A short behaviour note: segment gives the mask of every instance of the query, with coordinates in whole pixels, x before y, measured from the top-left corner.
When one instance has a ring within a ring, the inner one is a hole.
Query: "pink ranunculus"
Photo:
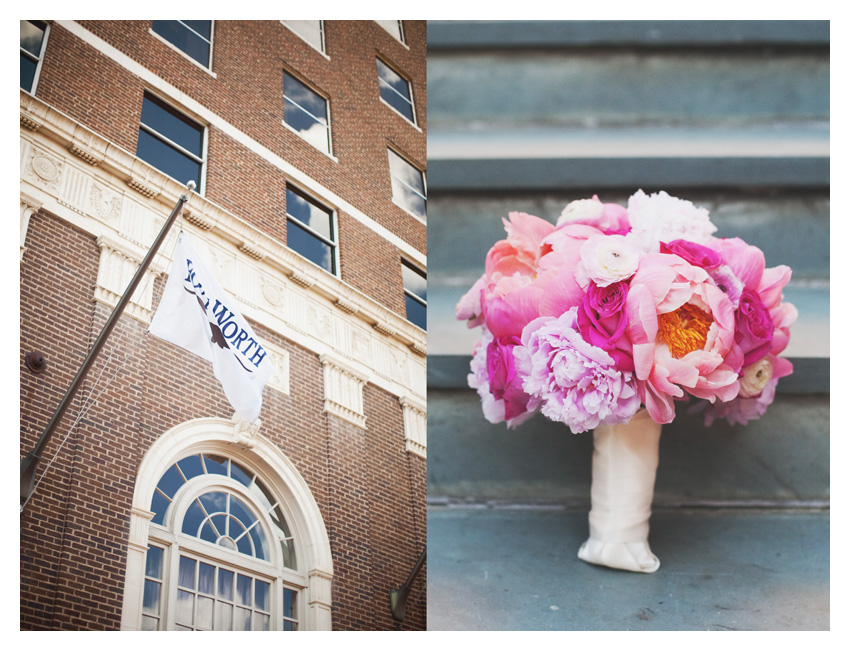
[[[627,323],[626,300],[628,293],[628,283],[619,282],[603,287],[591,284],[577,312],[577,328],[586,342],[604,350],[614,359],[616,367],[622,371],[635,371],[631,352],[632,346],[626,334]]]
[[[507,421],[508,427],[514,428],[532,417],[540,401],[532,398],[522,391],[521,378],[517,377],[513,352],[516,347],[508,342],[496,343],[492,335],[485,327],[480,340],[476,344],[470,364],[469,386],[477,391],[482,403],[482,409],[486,419],[491,423],[496,424]],[[498,398],[493,394],[500,394]]]
[[[565,423],[575,434],[592,429],[602,424],[615,424],[628,422],[641,407],[632,373],[620,371],[605,351],[586,342],[576,328],[576,307],[558,317],[540,317],[526,326],[522,338],[522,355],[516,358],[522,375],[524,390],[534,398],[541,400],[540,411],[550,420]]]
[[[622,206],[612,203],[602,203],[596,194],[592,199],[584,199],[571,202],[565,207],[557,221],[557,226],[573,224],[581,224],[595,227],[607,235],[616,234],[626,234],[630,229],[627,209]]]
[[[757,292],[749,289],[744,289],[741,296],[738,309],[736,313],[736,325],[735,340],[744,354],[743,366],[748,366],[765,356],[770,350],[773,338],[774,325],[770,313],[762,302]]]
[[[735,326],[734,310],[727,296],[715,286],[704,269],[689,264],[677,256],[658,253],[644,256],[631,282],[627,300],[628,330],[633,346],[633,356],[638,388],[643,402],[655,422],[670,423],[675,416],[674,399],[683,398],[686,393],[711,401],[729,401],[739,393],[738,374],[742,361],[741,350],[734,342]]]
[[[717,268],[723,260],[717,252],[705,246],[696,243],[681,239],[677,239],[666,243],[662,242],[660,246],[660,252],[677,255],[690,264],[709,270]]]
[[[705,402],[699,404],[692,411],[696,413],[703,410],[706,426],[710,426],[716,419],[724,419],[733,425],[745,425],[750,421],[760,418],[774,399],[778,380],[792,373],[793,367],[790,361],[770,354],[757,363],[758,367],[753,369],[756,373],[760,370],[771,374],[767,379],[760,378],[758,383],[763,383],[761,391],[749,397],[739,396],[728,402],[716,402],[712,404]]]
[[[710,276],[715,283],[727,296],[735,309],[738,308],[741,295],[744,288],[743,282],[737,277],[727,265],[721,264],[720,266],[708,270]]]

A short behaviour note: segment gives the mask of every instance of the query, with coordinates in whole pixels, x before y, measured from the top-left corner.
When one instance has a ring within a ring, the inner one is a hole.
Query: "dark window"
[[[402,259],[402,270],[406,309],[406,318],[412,323],[425,330],[427,322],[427,278],[425,274]]]
[[[153,31],[158,34],[205,67],[210,68],[212,31],[212,21],[190,20],[154,20],[152,27]]]
[[[202,178],[204,127],[191,120],[158,98],[146,93],[143,99],[141,122],[136,155],[183,185],[190,180],[195,180],[198,194],[202,192]]]
[[[293,189],[287,186],[286,193],[287,237],[287,246],[332,274],[336,274],[335,241],[333,223],[333,211]]]
[[[20,88],[29,92],[33,92],[46,40],[47,24],[42,21],[34,21],[20,20]]]
[[[381,98],[410,121],[415,123],[412,97],[409,82],[380,60],[376,58]]]

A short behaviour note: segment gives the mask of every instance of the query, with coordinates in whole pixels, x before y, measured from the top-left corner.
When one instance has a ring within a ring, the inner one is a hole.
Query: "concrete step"
[[[586,512],[566,509],[431,507],[428,511],[428,630],[509,631],[653,630],[658,631],[735,630],[830,630],[830,516],[826,510],[655,510],[650,521],[650,544],[662,565],[655,574],[634,574],[586,564],[575,556],[588,534]]]
[[[796,360],[801,376],[809,376],[809,390],[819,393],[788,392],[794,385],[784,388],[762,418],[743,427],[717,422],[707,429],[701,417],[687,414],[685,405],[679,406],[674,423],[663,426],[655,495],[656,503],[674,507],[687,504],[768,503],[777,505],[826,504],[830,495],[830,462],[828,364]],[[592,433],[572,434],[567,427],[539,415],[512,431],[503,424],[492,425],[484,419],[477,394],[470,389],[432,389],[428,391],[429,499],[547,503],[589,503]]]
[[[507,125],[579,127],[688,124],[699,125],[826,121],[829,115],[829,22],[783,25],[771,21],[752,25],[748,35],[744,27],[677,22],[664,26],[622,21],[617,25],[514,23],[501,25],[485,22],[429,25],[428,95],[429,132],[503,128]]]

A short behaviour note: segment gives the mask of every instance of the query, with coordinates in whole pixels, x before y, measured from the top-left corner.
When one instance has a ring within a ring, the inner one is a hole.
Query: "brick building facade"
[[[413,21],[21,21],[21,231],[21,458],[32,449],[157,232],[192,177],[198,186],[41,459],[35,492],[21,512],[21,628],[74,630],[252,628],[279,630],[425,629],[425,569],[414,576],[403,622],[393,620],[389,592],[405,583],[425,548],[425,329],[425,24]],[[186,233],[268,350],[277,371],[264,390],[259,428],[236,417],[208,363],[146,332],[163,289],[179,229]],[[47,361],[43,369],[26,358],[36,351]]]

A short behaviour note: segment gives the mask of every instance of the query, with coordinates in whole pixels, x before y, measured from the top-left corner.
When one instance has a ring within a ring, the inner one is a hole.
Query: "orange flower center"
[[[658,339],[667,344],[672,356],[679,359],[694,351],[703,349],[707,341],[707,334],[713,321],[710,315],[694,305],[687,303],[674,311],[659,316],[659,324]]]

